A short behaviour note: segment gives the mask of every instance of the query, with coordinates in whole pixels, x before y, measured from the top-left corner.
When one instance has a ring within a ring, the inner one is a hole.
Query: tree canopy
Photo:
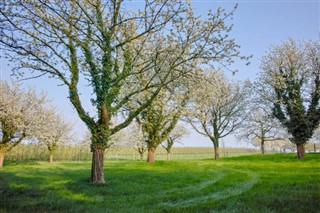
[[[215,159],[219,159],[219,155],[218,151],[219,145],[219,140],[233,132],[238,128],[239,128],[246,115],[246,110],[248,105],[247,101],[248,99],[248,88],[246,84],[242,84],[239,82],[232,82],[220,71],[216,71],[205,75],[204,75],[195,82],[191,94],[191,99],[188,108],[186,118],[193,128],[200,134],[210,138],[215,148]]]
[[[272,89],[268,91],[273,104],[273,114],[287,130],[291,136],[290,140],[297,145],[297,159],[303,158],[304,154],[304,145],[312,136],[316,128],[318,128],[320,120],[320,44],[317,42],[308,42],[298,43],[291,39],[278,46],[273,46],[262,60],[261,65],[263,72],[261,72],[261,81]]]
[[[4,81],[0,81],[0,167],[2,167],[5,155],[24,140],[33,137],[37,129],[43,129],[43,123],[51,123],[46,119],[47,111],[46,106],[47,102],[45,92],[38,96],[34,89],[29,88],[26,92],[23,91],[20,85],[12,81],[11,84]]]
[[[34,138],[46,146],[49,152],[49,162],[52,163],[54,159],[54,154],[59,145],[70,143],[74,140],[74,135],[72,134],[72,130],[73,126],[71,122],[64,119],[62,113],[58,113],[56,108],[52,106],[43,109],[43,113],[40,115],[45,117],[41,120],[44,122],[37,126],[39,128],[34,128],[33,135]]]

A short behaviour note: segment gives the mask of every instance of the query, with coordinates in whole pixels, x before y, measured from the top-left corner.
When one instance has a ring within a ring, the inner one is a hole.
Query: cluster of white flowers
[[[24,140],[36,140],[46,145],[50,151],[54,151],[54,150],[58,144],[66,140],[70,140],[70,135],[71,127],[70,123],[64,121],[60,116],[56,114],[56,109],[53,107],[48,105],[49,103],[44,92],[43,94],[37,95],[34,89],[29,89],[25,92],[22,90],[20,85],[14,82],[9,83],[4,81],[0,81],[0,152],[5,154]]]
[[[41,94],[40,96],[37,96],[34,90],[30,89],[26,92],[22,91],[18,84],[11,82],[11,86],[8,82],[0,81],[0,93],[1,91],[0,100],[0,126],[1,124],[0,134],[1,138],[0,149],[5,150],[7,152],[19,143],[24,139],[32,136],[34,130],[39,127],[39,124],[44,123],[45,116],[41,115],[44,106],[47,102],[45,94]]]

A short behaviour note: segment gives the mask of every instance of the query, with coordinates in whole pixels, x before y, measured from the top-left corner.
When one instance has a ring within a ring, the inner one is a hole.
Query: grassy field
[[[90,172],[90,162],[84,162],[56,163],[52,165],[47,163],[19,164],[9,163],[0,170],[0,212],[137,212],[320,212],[320,154],[307,154],[305,159],[299,161],[295,160],[295,154],[272,154],[270,155],[254,155],[220,159],[219,161],[209,160],[171,161],[158,161],[153,164],[137,161],[120,160],[116,161],[106,160],[106,185],[92,185],[87,182]]]

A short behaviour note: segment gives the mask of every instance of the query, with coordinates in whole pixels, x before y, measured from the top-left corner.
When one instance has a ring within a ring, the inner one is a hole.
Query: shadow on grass
[[[134,210],[137,211],[143,209],[150,210],[161,196],[162,191],[172,189],[174,181],[176,182],[175,187],[186,186],[192,183],[202,182],[203,178],[188,172],[180,177],[181,170],[177,169],[159,169],[153,170],[154,166],[146,165],[140,169],[127,166],[128,162],[118,162],[106,168],[106,180],[108,182],[104,185],[93,185],[88,182],[90,164],[84,164],[62,163],[52,165],[44,164],[8,166],[1,170],[0,177],[0,212],[87,212],[117,211],[121,210],[128,211]],[[156,167],[161,168],[165,163],[159,163]],[[140,167],[141,163],[135,163],[135,166]],[[154,193],[157,196],[153,198]]]
[[[64,211],[67,209],[72,209],[71,206],[77,205],[77,201],[73,199],[61,199],[59,195],[55,190],[45,189],[41,189],[41,187],[35,187],[33,184],[29,185],[26,183],[36,181],[32,178],[25,178],[18,177],[12,173],[10,174],[5,174],[6,178],[0,178],[0,212],[55,212]],[[39,186],[44,183],[42,181],[38,181]],[[20,184],[15,180],[19,180]]]

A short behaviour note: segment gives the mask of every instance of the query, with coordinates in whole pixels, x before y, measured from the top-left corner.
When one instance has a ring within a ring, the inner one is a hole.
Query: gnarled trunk
[[[219,158],[219,147],[216,145],[214,145],[214,156],[215,160],[218,160]]]
[[[91,129],[92,138],[91,139],[93,156],[92,157],[91,179],[91,182],[95,184],[103,184],[105,183],[104,174],[104,159],[105,149],[109,146],[106,146],[107,142],[109,138],[108,129],[108,123],[109,117],[107,109],[106,104],[104,101],[101,105],[101,114],[99,126],[95,126],[95,127]]]
[[[305,149],[304,144],[298,144],[296,145],[297,147],[297,159],[301,159],[304,158]]]
[[[4,151],[0,151],[0,168],[3,167],[5,155],[6,153]]]
[[[155,148],[153,147],[149,147],[148,150],[148,155],[147,162],[149,163],[151,163],[155,162]]]
[[[91,182],[93,183],[97,183],[101,184],[105,183],[104,174],[104,153],[105,149],[102,147],[101,147],[98,146],[94,148],[93,153],[92,161],[91,178]]]

